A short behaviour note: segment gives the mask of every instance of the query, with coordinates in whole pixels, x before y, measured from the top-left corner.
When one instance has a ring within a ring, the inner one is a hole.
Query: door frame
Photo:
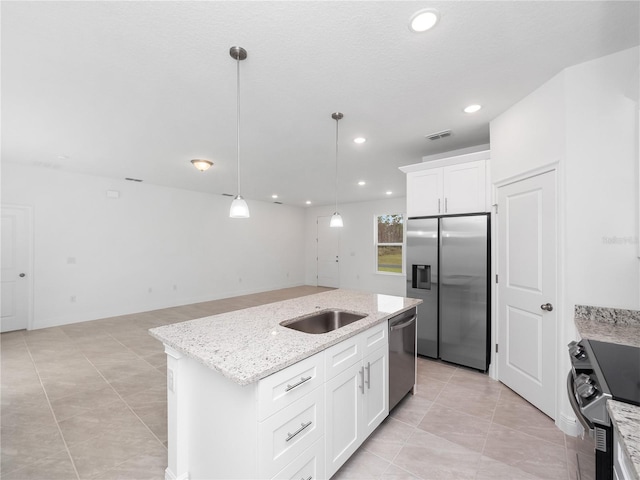
[[[499,215],[501,211],[495,212],[498,199],[498,189],[507,185],[550,172],[555,172],[556,178],[556,299],[557,319],[555,331],[556,337],[556,358],[558,359],[556,367],[555,423],[566,433],[576,429],[575,420],[565,416],[563,405],[569,402],[566,398],[566,373],[570,367],[566,350],[567,338],[575,336],[575,326],[568,324],[568,319],[574,319],[573,308],[566,305],[565,296],[564,247],[565,243],[565,191],[564,187],[566,175],[563,159],[559,159],[539,167],[534,168],[493,183],[492,188],[492,215]],[[489,374],[495,380],[500,381],[498,361],[499,352],[495,351],[499,333],[499,289],[495,282],[495,276],[499,270],[499,223],[497,216],[492,224],[492,266],[493,284],[492,303],[491,364]],[[567,333],[570,329],[574,333]]]
[[[329,215],[316,215],[316,233],[315,237],[316,243],[316,282],[316,286],[320,286],[318,281],[319,277],[319,253],[320,245],[319,238],[320,236],[319,231],[320,227],[319,227],[321,219],[326,219],[328,223],[332,216],[331,214]],[[341,279],[340,274],[340,256],[341,238],[342,237],[338,236],[337,254],[338,262],[338,278],[337,276],[338,287],[334,288],[339,288]]]
[[[27,287],[27,330],[32,330],[34,327],[33,309],[34,293],[34,277],[33,273],[34,257],[34,227],[33,220],[34,218],[33,207],[28,205],[6,204],[2,203],[0,209],[3,213],[7,209],[18,210],[23,212],[25,216],[25,223],[27,243],[27,264],[25,267],[25,272],[27,275],[27,279],[26,283]]]

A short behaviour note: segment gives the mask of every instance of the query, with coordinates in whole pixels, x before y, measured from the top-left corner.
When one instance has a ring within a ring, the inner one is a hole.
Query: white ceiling
[[[397,167],[420,162],[422,156],[489,142],[489,121],[566,67],[639,44],[639,2],[602,1],[445,1],[273,1],[5,2],[1,2],[2,47],[2,160],[118,178],[135,177],[150,183],[218,194],[236,192],[236,64],[227,51],[235,44],[247,49],[249,58],[241,63],[241,139],[242,193],[246,198],[270,201],[274,192],[284,204],[304,206],[306,199],[317,205],[334,202],[335,131],[334,110],[345,113],[340,125],[339,202],[381,199],[389,189],[395,197],[404,195],[404,176]],[[439,9],[441,20],[432,31],[418,35],[407,30],[412,13],[427,7]],[[188,161],[193,158],[208,158],[216,163],[206,174],[196,171]],[[430,142],[424,135],[452,128],[452,137]],[[472,102],[485,106],[476,115],[464,114],[461,109]],[[360,146],[351,141],[359,134],[369,140]],[[357,187],[356,181],[365,179],[367,186]]]

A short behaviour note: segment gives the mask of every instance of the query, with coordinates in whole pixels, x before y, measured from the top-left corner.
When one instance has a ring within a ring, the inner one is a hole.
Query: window
[[[403,274],[403,251],[404,233],[403,214],[388,214],[386,215],[378,215],[375,220],[376,242],[376,272]]]

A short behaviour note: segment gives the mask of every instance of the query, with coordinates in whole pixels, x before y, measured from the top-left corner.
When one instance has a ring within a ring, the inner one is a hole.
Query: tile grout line
[[[25,338],[25,344],[30,358],[41,386],[43,392],[47,401],[47,404],[50,410],[63,443],[65,449],[69,458],[77,479],[80,480],[79,472],[78,471],[68,445],[64,437],[64,435],[61,429],[56,415],[51,404],[50,398],[42,381],[42,379],[36,363],[34,359],[29,346]]]

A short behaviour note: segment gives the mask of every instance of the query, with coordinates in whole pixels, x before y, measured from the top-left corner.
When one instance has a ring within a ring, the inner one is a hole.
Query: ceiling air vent
[[[142,179],[138,179],[129,177],[126,177],[125,180],[135,182],[140,182],[144,181]]]
[[[282,202],[278,201],[276,201],[272,203],[282,205]]]
[[[222,192],[222,196],[232,197],[234,196],[233,194],[223,193]]]
[[[452,132],[451,130],[442,130],[444,131],[437,132],[430,134],[425,135],[426,138],[433,141],[451,136]]]

